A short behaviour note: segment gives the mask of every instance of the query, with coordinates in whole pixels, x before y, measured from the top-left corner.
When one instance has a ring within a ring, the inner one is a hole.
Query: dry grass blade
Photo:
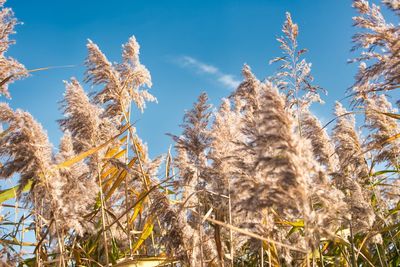
[[[149,217],[146,222],[144,226],[141,234],[138,240],[134,244],[132,249],[132,253],[135,253],[141,246],[146,239],[152,234],[154,226],[153,218],[151,217]]]
[[[115,136],[99,146],[93,148],[87,151],[83,152],[76,156],[61,163],[57,165],[57,168],[63,168],[68,167],[90,156],[94,154],[100,150],[104,148],[108,145],[114,141],[120,136],[127,130],[131,127],[130,125],[126,125],[121,129],[120,133]]]
[[[398,133],[394,135],[389,137],[386,139],[376,144],[375,144],[369,148],[361,152],[360,155],[366,154],[367,153],[375,149],[380,148],[381,148],[386,145],[400,138],[400,133]]]
[[[160,185],[164,184],[165,183],[171,179],[172,178],[169,178],[153,186],[142,195],[141,194],[140,198],[130,205],[128,209],[127,209],[122,213],[112,222],[106,227],[105,231],[107,231],[116,223],[127,214],[130,210],[134,209],[136,205],[140,204],[152,191],[158,189]]]
[[[52,66],[39,68],[28,70],[25,71],[28,73],[29,73],[41,71],[53,69],[66,68],[76,67],[76,65],[65,65],[61,66]],[[9,81],[14,77],[16,76],[25,74],[25,72],[19,72],[8,76],[1,81],[0,82],[0,87],[7,83]]]
[[[276,241],[248,231],[242,229],[226,223],[212,219],[212,218],[207,217],[206,220],[214,224],[216,224],[232,230],[238,233],[257,239],[263,241],[276,244],[277,245],[291,250],[303,253],[308,253],[306,250],[293,246]]]
[[[16,197],[19,190],[19,186],[18,185],[11,188],[3,190],[0,191],[0,203],[2,203],[8,200],[13,199]],[[22,192],[26,192],[30,190],[32,185],[32,181],[29,181],[24,187],[21,191]]]
[[[119,267],[155,267],[170,266],[179,263],[178,261],[164,257],[145,257],[147,258],[141,257],[143,258],[127,259],[121,260],[121,261],[114,265],[114,266]]]

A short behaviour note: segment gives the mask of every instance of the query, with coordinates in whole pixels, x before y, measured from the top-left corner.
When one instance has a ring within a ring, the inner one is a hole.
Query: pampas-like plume
[[[301,121],[300,121],[302,137],[309,141],[309,146],[307,142],[303,144],[302,157],[308,159],[311,178],[308,182],[309,197],[313,207],[313,217],[315,226],[314,233],[315,236],[327,234],[326,237],[332,234],[340,224],[340,219],[348,217],[348,208],[344,200],[344,194],[336,188],[329,178],[328,174],[335,172],[338,168],[338,158],[335,152],[335,147],[325,129],[323,129],[320,122],[308,109],[304,109],[301,115]]]
[[[79,235],[81,236],[91,228],[84,217],[84,216],[89,213],[95,202],[98,191],[98,186],[92,175],[89,175],[90,172],[88,167],[82,160],[69,167],[59,169],[59,179],[63,180],[63,184],[61,198],[62,205],[60,207],[60,224],[64,227],[65,231],[72,229]],[[66,131],[61,139],[59,151],[55,157],[55,163],[59,164],[67,160],[72,158],[76,155],[73,148],[73,140],[69,131]]]
[[[335,153],[334,145],[332,143],[325,129],[323,129],[321,124],[319,120],[307,109],[302,111],[300,123],[302,136],[309,139],[312,145],[312,149],[315,157],[320,164],[325,167],[328,172],[332,172],[336,169],[337,165],[337,156]]]
[[[313,102],[322,102],[318,93],[323,89],[320,87],[312,84],[314,79],[311,73],[311,63],[306,62],[306,60],[302,58],[303,54],[307,52],[307,49],[298,49],[297,36],[298,38],[298,25],[293,22],[290,13],[286,12],[286,19],[282,28],[283,36],[277,39],[280,45],[283,55],[270,61],[270,64],[276,62],[282,62],[277,75],[271,80],[275,81],[279,89],[283,91],[286,95],[286,107],[290,109],[295,106],[298,110],[309,105]]]
[[[212,193],[208,195],[209,199],[209,205],[213,208],[216,220],[223,221],[228,221],[231,225],[235,219],[232,209],[232,188],[236,175],[240,171],[235,164],[235,157],[239,156],[238,142],[243,138],[239,127],[241,119],[240,108],[237,104],[233,110],[229,99],[223,99],[219,109],[215,116],[210,135],[211,139],[210,150],[208,157],[212,162],[206,173],[211,179],[207,185],[207,187]],[[224,264],[224,252],[229,250],[231,257],[235,249],[240,242],[241,237],[232,238],[234,234],[231,230],[229,233],[218,225],[214,225],[214,237],[218,248],[218,253],[220,264]],[[229,246],[220,240],[229,236]]]
[[[364,188],[369,182],[369,172],[367,163],[363,155],[358,135],[355,129],[355,120],[353,115],[348,113],[346,109],[337,101],[334,114],[338,117],[337,122],[333,130],[333,138],[335,145],[336,152],[339,158],[339,167],[338,171],[334,176],[334,181],[337,187],[345,193],[347,202],[350,210],[351,219],[355,232],[370,228],[373,224],[375,220],[375,215],[371,205],[367,199],[370,197],[370,193]]]
[[[301,157],[301,147],[297,145],[301,142],[293,131],[292,117],[285,107],[284,99],[273,85],[268,82],[259,84],[258,95],[253,96],[260,101],[258,109],[244,114],[241,130],[245,137],[240,147],[247,156],[236,158],[242,174],[235,182],[233,194],[235,196],[233,205],[237,212],[248,211],[250,216],[250,225],[254,223],[261,225],[264,217],[260,212],[270,207],[283,217],[292,220],[303,217],[308,227],[309,218],[311,211],[308,200],[307,183],[309,162]],[[271,222],[267,226],[262,226],[269,235],[274,226]],[[245,217],[241,217],[241,224],[245,223]]]
[[[215,115],[215,119],[210,134],[211,138],[210,151],[207,157],[212,160],[212,164],[208,171],[209,175],[213,177],[210,182],[209,186],[212,192],[217,193],[212,199],[212,205],[221,212],[226,215],[228,202],[225,197],[229,195],[229,184],[233,182],[230,181],[238,171],[234,164],[234,159],[233,155],[238,151],[238,142],[243,137],[239,128],[240,122],[240,115],[237,109],[232,111],[230,101],[227,99],[223,99],[219,110]]]
[[[39,123],[35,121],[29,113],[19,110],[13,111],[6,103],[0,103],[0,121],[9,124],[5,134],[0,140],[0,156],[6,159],[0,170],[0,177],[10,177],[14,174],[19,174],[19,188],[23,188],[29,181],[33,181],[33,186],[28,198],[31,202],[35,210],[35,219],[41,221],[43,225],[49,227],[52,220],[56,220],[49,232],[54,235],[60,228],[59,222],[59,211],[62,206],[61,202],[62,196],[62,188],[64,185],[64,180],[58,179],[56,173],[53,169],[52,156],[52,149],[47,136],[42,127]]]
[[[163,224],[165,232],[161,240],[161,242],[165,245],[167,254],[172,257],[175,257],[179,259],[184,263],[189,264],[191,259],[192,244],[191,240],[193,233],[197,231],[194,229],[187,223],[185,211],[182,207],[171,205],[166,195],[158,190],[156,190],[151,193],[151,197],[153,201],[150,213],[158,217],[158,218]]]
[[[95,85],[104,85],[104,87],[95,97],[96,102],[100,104],[107,103],[106,114],[111,117],[123,117],[122,113],[127,111],[129,100],[129,92],[126,90],[121,90],[122,88],[120,74],[102,52],[96,44],[89,40],[87,45],[88,53],[85,63],[86,67],[87,67],[85,79],[86,82],[91,82]]]
[[[109,139],[116,134],[117,130],[116,125],[109,119],[102,116],[103,110],[95,104],[91,103],[88,97],[82,87],[76,79],[72,78],[70,82],[65,82],[66,90],[62,104],[62,107],[65,118],[58,121],[62,129],[71,133],[75,153],[80,153],[101,144]],[[92,164],[97,164],[97,161]]]
[[[263,92],[256,97],[261,101],[260,110],[256,110],[252,116],[246,113],[245,123],[242,127],[247,138],[247,142],[243,144],[243,149],[247,150],[256,157],[249,171],[250,173],[257,172],[263,174],[250,178],[251,186],[247,185],[242,185],[238,188],[249,190],[248,194],[242,197],[242,205],[239,205],[244,209],[258,209],[268,207],[273,207],[282,214],[290,215],[297,214],[301,211],[303,203],[306,203],[306,192],[305,179],[302,172],[298,168],[297,164],[299,159],[297,153],[296,141],[292,131],[292,122],[291,118],[285,110],[285,102],[276,90],[270,83],[265,84],[260,84]]]
[[[235,174],[239,177],[235,179],[234,194],[234,204],[236,216],[240,216],[241,224],[246,223],[246,217],[241,215],[244,210],[251,214],[250,219],[247,223],[259,225],[270,235],[273,230],[276,237],[282,236],[271,218],[262,214],[268,207],[287,220],[296,220],[300,218],[304,219],[306,236],[303,245],[309,245],[313,247],[323,234],[332,230],[332,225],[338,225],[337,215],[346,209],[343,199],[343,194],[332,186],[324,174],[325,170],[316,162],[310,142],[297,134],[291,113],[286,108],[285,99],[270,82],[263,83],[257,82],[259,88],[252,92],[258,92],[249,99],[258,99],[258,105],[255,110],[249,109],[243,113],[243,120],[240,125],[240,129],[244,137],[238,140],[241,148],[241,152],[236,161],[240,171]],[[336,205],[331,205],[332,201],[336,201]],[[265,221],[269,221],[267,226]]]
[[[244,79],[235,92],[231,96],[234,100],[237,117],[236,130],[241,138],[237,140],[232,140],[237,148],[232,154],[233,164],[230,171],[232,172],[232,190],[231,194],[233,211],[235,215],[233,219],[239,225],[243,227],[251,227],[255,225],[261,225],[263,218],[261,210],[253,206],[257,203],[248,203],[250,198],[258,199],[259,195],[251,191],[255,188],[259,188],[259,184],[262,183],[264,178],[258,170],[254,167],[256,159],[258,155],[254,150],[254,146],[250,144],[255,138],[258,127],[258,122],[255,117],[255,113],[261,109],[261,105],[263,98],[263,92],[264,86],[254,75],[248,65],[244,65],[242,72]]]
[[[146,90],[139,88],[145,86],[150,87],[152,86],[151,77],[150,73],[146,67],[140,63],[139,56],[139,51],[140,47],[134,36],[129,38],[127,43],[123,45],[123,63],[118,65],[117,68],[120,73],[121,78],[123,82],[123,86],[127,87],[130,97],[142,113],[146,105],[146,101],[152,102],[156,102],[158,100]]]
[[[204,92],[199,97],[192,110],[187,112],[184,117],[184,123],[180,126],[183,128],[183,132],[182,136],[172,136],[172,137],[176,143],[175,147],[178,153],[175,163],[179,170],[181,179],[180,184],[183,188],[184,192],[183,195],[185,200],[189,201],[188,203],[194,204],[198,197],[195,191],[204,189],[204,179],[206,178],[202,174],[206,167],[206,150],[210,144],[210,136],[207,128],[211,114],[209,110],[211,105],[207,104],[208,97]]]
[[[87,45],[88,51],[88,56],[85,63],[87,67],[85,80],[91,82],[95,85],[104,85],[103,89],[95,95],[95,100],[101,104],[106,104],[106,114],[110,117],[124,117],[124,112],[128,112],[131,100],[136,104],[139,110],[143,111],[146,101],[156,101],[156,98],[150,94],[147,90],[139,90],[143,85],[151,86],[151,79],[149,71],[139,62],[139,45],[134,37],[131,37],[127,43],[123,47],[123,63],[115,65],[109,62],[105,55],[101,51],[97,45],[90,40]]]
[[[352,50],[363,49],[360,56],[352,60],[354,62],[360,62],[364,65],[359,70],[356,76],[355,86],[358,87],[370,83],[369,92],[395,89],[399,87],[400,81],[399,70],[400,72],[400,35],[400,27],[386,22],[381,12],[379,7],[374,4],[370,5],[367,0],[354,0],[353,5],[361,15],[353,17],[355,27],[360,27],[363,31],[354,35],[353,40],[355,44]],[[397,11],[399,6],[398,1],[385,1],[388,6]]]
[[[207,103],[208,98],[206,93],[202,93],[199,97],[192,110],[185,113],[184,119],[184,123],[180,125],[183,129],[182,136],[172,136],[176,143],[176,147],[184,149],[187,153],[190,160],[196,164],[197,167],[204,163],[205,157],[205,149],[209,146],[210,142],[209,132],[207,128],[211,114],[210,109],[211,106]]]
[[[244,80],[230,97],[235,99],[235,104],[238,105],[237,109],[245,111],[249,109],[253,110],[258,109],[260,99],[258,97],[260,93],[260,81],[256,78],[252,72],[250,67],[246,64],[242,68],[242,73]]]
[[[384,0],[382,1],[386,6],[394,11],[399,12],[400,8],[400,1],[398,0]]]
[[[6,159],[0,170],[0,177],[10,178],[15,173],[19,173],[20,177],[19,184],[22,189],[31,178],[35,183],[42,184],[46,182],[43,177],[47,170],[50,170],[52,163],[52,149],[47,136],[42,127],[39,123],[35,121],[29,113],[19,110],[14,111],[5,103],[0,103],[0,121],[7,124],[8,128],[3,132],[4,136],[0,140],[0,156]]]
[[[365,100],[365,113],[366,125],[371,131],[369,138],[370,138],[368,146],[377,150],[377,154],[375,159],[377,163],[383,162],[387,162],[389,165],[398,166],[400,153],[399,141],[395,140],[387,144],[386,140],[400,133],[400,128],[396,120],[396,119],[389,117],[386,113],[393,113],[394,111],[391,104],[384,95],[373,97],[371,97]]]
[[[24,66],[13,58],[4,56],[10,46],[16,42],[9,39],[9,36],[14,33],[14,28],[18,22],[15,18],[13,11],[9,8],[4,8],[5,0],[0,0],[0,7],[1,8],[0,15],[0,85],[0,94],[10,98],[10,94],[8,90],[8,85],[14,81],[28,75],[27,74],[27,71]]]
[[[337,123],[334,128],[332,138],[334,140],[336,153],[339,159],[340,172],[351,175],[356,181],[362,184],[368,183],[369,169],[366,160],[363,155],[360,140],[358,134],[355,129],[355,120],[354,115],[350,113],[338,102],[336,102],[335,109],[335,114],[337,117]]]
[[[192,109],[185,113],[184,119],[184,123],[180,125],[183,129],[183,132],[181,136],[172,136],[176,144],[177,150],[182,149],[187,152],[188,160],[192,162],[196,167],[204,166],[206,158],[205,155],[205,150],[209,147],[210,143],[210,139],[208,127],[209,121],[211,114],[210,109],[211,105],[207,103],[208,97],[206,93],[202,93],[198,98],[198,101],[194,105]]]
[[[200,218],[198,218],[196,214],[193,214],[191,210],[199,206],[198,204],[201,198],[199,193],[200,189],[199,180],[200,175],[199,171],[190,159],[186,150],[178,147],[177,150],[177,156],[175,159],[175,165],[179,171],[179,176],[178,187],[182,189],[182,204],[179,208],[183,214],[177,217],[182,219],[182,223],[178,221],[176,227],[182,228],[181,224],[185,226],[181,233],[185,235],[184,240],[191,240],[184,247],[186,251],[185,254],[179,253],[181,244],[178,244],[177,251],[183,259],[186,257],[189,264],[189,266],[195,266],[195,264],[201,262],[201,257],[202,257],[200,248],[201,244],[200,237],[199,228],[203,228],[200,224]]]
[[[269,220],[270,218],[265,218],[261,209],[251,208],[246,208],[246,204],[244,200],[249,198],[253,193],[249,191],[254,187],[258,187],[255,183],[263,180],[263,175],[254,168],[257,155],[247,144],[255,138],[254,130],[258,127],[257,121],[254,117],[255,112],[260,111],[263,98],[264,85],[253,75],[250,67],[245,64],[242,69],[242,73],[244,80],[230,97],[234,103],[234,111],[236,123],[224,127],[229,127],[232,135],[238,139],[230,140],[234,150],[230,156],[231,164],[230,169],[223,175],[229,175],[231,180],[231,189],[232,215],[233,213],[232,223],[241,227],[250,228],[253,232],[256,225],[256,232],[270,232],[273,224],[269,224],[265,227],[262,220]],[[234,234],[234,249],[236,254],[241,254],[242,246],[250,239],[241,235]],[[256,246],[260,246],[257,241]],[[212,148],[217,145],[213,144]],[[252,195],[256,198],[259,196]]]
[[[183,128],[183,132],[182,136],[172,136],[176,143],[175,147],[178,153],[178,157],[176,159],[176,165],[178,168],[181,175],[180,185],[184,187],[184,193],[187,197],[191,196],[192,200],[189,201],[191,202],[198,197],[194,193],[200,184],[200,175],[206,165],[206,148],[208,148],[210,144],[210,137],[207,127],[209,123],[209,118],[211,114],[209,110],[210,106],[207,102],[208,98],[206,94],[204,93],[199,96],[198,101],[194,106],[193,109],[187,112],[184,117],[184,123],[180,126]]]
[[[66,118],[59,120],[61,128],[65,131],[69,131],[74,138],[74,150],[78,153],[92,148],[100,139],[98,135],[101,122],[100,117],[102,110],[97,106],[91,103],[88,97],[79,82],[73,77],[70,82],[64,81],[66,89],[62,105],[63,113]]]
[[[199,97],[197,103],[195,103],[193,109],[187,112],[184,117],[184,123],[180,126],[184,129],[182,136],[172,136],[176,143],[175,147],[178,153],[175,163],[179,170],[180,178],[179,184],[183,190],[182,196],[182,200],[186,207],[189,211],[186,217],[187,222],[194,230],[191,234],[192,245],[189,258],[192,266],[211,258],[215,253],[208,241],[210,235],[204,229],[199,217],[206,213],[204,206],[207,202],[204,190],[206,184],[210,178],[205,175],[207,166],[207,159],[206,154],[211,142],[208,126],[211,114],[209,104],[207,104],[208,98],[206,94],[202,93]],[[195,209],[195,214],[190,210]]]

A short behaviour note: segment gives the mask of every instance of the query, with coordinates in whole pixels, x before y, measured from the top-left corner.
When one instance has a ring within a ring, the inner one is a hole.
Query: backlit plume
[[[10,35],[15,33],[14,29],[18,22],[14,15],[12,9],[4,7],[6,0],[1,0],[0,3],[0,68],[0,79],[1,83],[0,88],[0,94],[1,94],[9,98],[11,97],[8,89],[8,85],[13,82],[23,77],[27,76],[28,73],[24,66],[12,57],[7,57],[5,54],[10,46],[16,42],[14,40],[10,39]]]

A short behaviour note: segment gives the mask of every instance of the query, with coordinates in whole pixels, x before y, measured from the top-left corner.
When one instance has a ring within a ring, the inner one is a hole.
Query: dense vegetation
[[[43,128],[28,112],[11,109],[6,102],[0,103],[0,120],[4,128],[0,135],[1,179],[18,179],[16,187],[0,191],[1,214],[0,221],[0,264],[4,266],[234,266],[400,266],[400,184],[399,180],[400,138],[399,115],[390,101],[390,95],[400,87],[400,27],[385,21],[379,7],[364,0],[354,0],[353,5],[359,15],[353,18],[358,31],[354,37],[354,62],[360,66],[353,86],[347,91],[347,99],[351,100],[350,112],[338,101],[334,109],[335,119],[324,126],[310,110],[310,106],[320,104],[324,89],[314,84],[310,64],[304,58],[307,50],[298,47],[298,27],[287,12],[279,43],[283,54],[270,62],[279,67],[275,76],[262,80],[257,79],[247,64],[243,68],[243,82],[222,103],[216,112],[207,102],[207,94],[201,94],[191,110],[184,115],[181,136],[171,135],[175,143],[175,151],[151,160],[132,123],[132,108],[144,111],[147,101],[157,101],[146,89],[151,87],[151,74],[139,60],[139,44],[133,36],[123,46],[121,63],[111,63],[94,42],[87,43],[86,73],[83,83],[74,78],[65,82],[65,95],[60,107],[64,116],[58,122],[63,133],[58,150],[53,149]],[[30,74],[21,63],[4,55],[13,42],[9,37],[17,23],[10,8],[5,8],[2,0],[0,15],[0,94],[9,98],[9,84]],[[400,1],[386,0],[381,3],[397,17],[400,13]],[[95,94],[88,95],[83,88],[84,84],[98,89]]]

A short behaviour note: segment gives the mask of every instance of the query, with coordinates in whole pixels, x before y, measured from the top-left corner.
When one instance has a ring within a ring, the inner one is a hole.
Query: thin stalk
[[[141,158],[137,145],[134,138],[134,134],[132,128],[129,128],[129,133],[132,140],[132,142],[135,154],[137,155],[138,162],[141,175],[146,191],[150,190],[149,189],[149,186],[147,182],[146,176]],[[129,123],[129,120],[125,112],[123,112],[124,118],[127,123]],[[160,229],[162,229],[161,224],[157,216],[157,222]],[[151,235],[153,241],[154,238],[154,233],[152,231]],[[149,196],[149,201],[151,205],[152,203],[152,201],[150,197]],[[154,248],[154,243],[153,246]]]
[[[267,242],[268,246],[268,259],[269,267],[272,267],[271,252],[270,244],[268,243]]]
[[[315,265],[316,260],[315,259],[315,254],[313,249],[312,254],[312,266],[314,267]]]
[[[14,215],[14,225],[17,224],[18,218],[17,220],[18,216],[18,212],[19,208],[18,200],[17,198],[15,202]]]
[[[355,253],[354,248],[354,239],[352,226],[351,221],[349,221],[350,231],[350,236],[351,240],[350,244],[351,250],[352,266],[355,267],[357,266]]]
[[[295,39],[294,41],[291,54],[292,66],[292,77],[294,80],[296,108],[298,125],[298,129],[300,137],[302,136],[301,127],[301,111],[299,97],[299,84],[297,76],[297,68],[296,55],[297,43]]]
[[[60,266],[65,266],[64,255],[64,249],[63,242],[64,242],[62,237],[60,236],[59,229],[56,216],[57,212],[54,212],[53,215],[53,219],[57,235],[57,241],[60,252],[60,257],[59,262],[60,260]],[[40,166],[45,184],[46,187],[49,188],[49,181],[43,167],[41,166]],[[54,204],[54,200],[52,197],[50,203],[53,210],[54,211],[56,211],[56,205]],[[41,208],[43,208],[43,198]],[[50,230],[50,225],[48,227]]]
[[[245,230],[242,229],[226,223],[208,217],[204,219],[214,224],[217,224],[229,229],[231,229],[234,231],[253,238],[265,241],[266,242],[274,243],[279,246],[282,247],[287,248],[291,250],[307,254],[307,251],[304,250],[300,248],[298,248],[294,246],[288,245],[284,243],[277,241],[275,241],[269,238],[264,237],[255,233]],[[201,215],[196,214],[199,216]]]
[[[35,238],[38,243],[41,239],[40,234],[40,222],[39,224],[40,217],[38,216],[37,207],[37,199],[35,194],[34,198],[35,208],[35,214],[34,218],[35,224]],[[41,252],[41,244],[38,244],[38,246],[36,250],[35,249],[36,259],[36,266],[39,267],[41,266],[40,258]]]
[[[229,224],[232,225],[232,213],[231,196],[230,179],[228,179],[228,206],[229,220]],[[234,254],[233,237],[233,233],[232,229],[229,229],[230,247],[231,266],[233,267],[234,265]]]
[[[199,233],[200,243],[200,250],[201,258],[200,256],[201,263],[201,267],[203,267],[204,262],[203,255],[203,246],[202,241],[203,243],[202,228],[202,224],[200,221],[198,229]],[[202,216],[201,208],[200,203],[199,197],[197,197],[197,206],[199,215]],[[199,175],[197,175],[197,184],[199,184]]]
[[[376,243],[375,245],[377,252],[378,256],[381,266],[385,266],[383,263],[380,253],[379,248]]]
[[[71,258],[72,260],[73,256],[74,250],[77,238],[77,236],[75,235],[70,247],[70,253],[69,258]],[[78,262],[76,262],[76,264],[81,264]]]
[[[269,267],[273,266],[272,265],[271,258],[271,247],[270,243],[265,242],[267,243],[265,244],[268,245],[268,263]],[[267,228],[269,224],[268,221],[268,215],[269,211],[267,208],[266,213],[266,220]],[[269,234],[268,232],[268,236],[269,238]]]
[[[155,240],[154,234],[152,231],[151,235],[151,239],[152,243],[153,251],[154,256],[157,256],[157,251],[156,246],[157,248]]]
[[[397,245],[397,241],[394,238],[392,232],[392,230],[389,230],[388,232],[391,238],[393,244],[396,251],[398,257],[399,256],[400,258],[400,253]],[[387,225],[386,220],[384,220],[384,223],[387,228],[388,225],[388,223]]]
[[[149,186],[147,182],[146,176],[138,148],[134,138],[134,134],[132,128],[129,128],[129,134],[132,140],[134,151],[137,156],[139,167],[143,181],[146,191],[150,190],[149,189]],[[129,125],[130,121],[131,105],[131,100],[129,103],[129,118],[128,118],[126,113],[126,109],[122,108],[121,112],[125,120]],[[121,103],[123,103],[121,95],[121,93],[127,84],[126,82],[122,85],[121,89],[120,93],[118,95],[118,97]],[[157,222],[160,230],[161,228],[162,230],[161,224],[158,217],[157,218]],[[154,247],[154,234],[155,233],[151,232],[151,235],[153,243],[153,249]],[[152,204],[152,200],[149,196],[149,200],[150,204]]]
[[[56,219],[55,221],[55,225],[57,233],[57,238],[58,244],[60,251],[60,266],[65,266],[64,254],[63,239],[61,235],[60,237],[59,228],[58,230]]]
[[[20,254],[22,250],[22,246],[23,248],[22,243],[24,239],[25,233],[24,235],[25,231],[25,220],[26,220],[25,216],[25,212],[23,213],[22,226],[22,230],[20,234],[20,243],[21,241],[20,250]]]
[[[135,154],[136,154],[138,159],[139,167],[145,187],[146,190],[148,190],[148,184],[146,178],[145,172],[143,166],[140,154],[134,138],[134,134],[132,128],[129,128],[129,133],[132,140],[132,142]],[[123,109],[122,112],[122,113],[127,124],[128,123],[130,122],[130,118],[128,118],[126,113]]]
[[[261,263],[261,267],[264,267],[264,253],[263,242],[261,239],[261,246],[260,253]]]
[[[127,212],[126,216],[127,226],[127,235],[129,246],[129,255],[132,256],[132,251],[131,232],[131,228],[129,223],[130,217],[129,212]],[[127,211],[128,211],[129,206],[129,199],[128,180],[128,173],[125,177],[125,203]],[[129,148],[130,136],[128,133],[126,141],[126,143],[125,164],[128,165],[129,161]],[[128,123],[130,126],[131,106],[131,101],[129,101],[128,119]]]
[[[104,197],[103,193],[102,186],[101,176],[99,172],[99,164],[97,168],[98,175],[98,179],[100,194],[101,210],[102,224],[102,228],[104,244],[106,260],[106,264],[108,267],[109,263],[108,242],[107,240],[106,225],[105,227],[106,222],[105,217]]]
[[[323,253],[322,255],[321,247],[319,244],[318,247],[319,253],[321,265],[323,267],[325,267],[324,262]]]

